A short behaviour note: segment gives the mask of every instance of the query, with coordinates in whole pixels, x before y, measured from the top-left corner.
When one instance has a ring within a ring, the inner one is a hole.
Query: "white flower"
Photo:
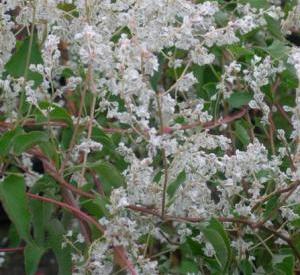
[[[76,146],[76,150],[80,152],[84,152],[88,154],[89,153],[92,151],[101,151],[103,147],[103,145],[101,143],[93,141],[94,140],[88,139],[83,139],[80,144]]]
[[[44,45],[44,47],[42,51],[43,59],[45,66],[45,67],[49,67],[49,71],[53,66],[55,66],[59,65],[60,52],[58,49],[58,45],[60,41],[60,38],[55,35],[48,35]],[[47,74],[50,75],[50,72]]]
[[[210,257],[214,256],[216,252],[215,251],[211,243],[207,242],[206,241],[204,249],[202,250],[204,250],[204,254],[209,257]]]
[[[189,91],[192,86],[196,83],[197,83],[197,79],[194,76],[192,72],[185,74],[182,78],[178,80],[177,85],[178,90],[181,91],[185,92]]]
[[[196,46],[194,50],[191,50],[190,55],[191,53],[191,58],[193,62],[201,66],[201,65],[210,64],[214,62],[215,56],[211,53],[209,53],[207,48],[199,46]]]
[[[298,47],[293,47],[291,51],[289,56],[288,61],[290,64],[294,65],[295,68],[300,82],[300,48]]]
[[[82,234],[80,232],[77,236],[76,241],[80,243],[84,243],[85,241],[85,240]]]

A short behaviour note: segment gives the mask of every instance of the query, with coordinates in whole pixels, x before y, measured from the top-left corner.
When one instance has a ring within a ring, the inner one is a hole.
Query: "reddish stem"
[[[183,125],[181,126],[180,130],[185,130],[192,129],[197,127],[201,127],[204,129],[211,129],[215,128],[224,124],[227,124],[238,119],[242,117],[247,113],[248,109],[248,107],[244,107],[244,108],[237,112],[233,114],[226,116],[223,118],[216,120],[211,121],[204,123],[200,122],[191,123],[193,124]],[[170,127],[166,127],[163,129],[163,133],[166,134],[170,134],[176,131],[176,129]]]
[[[215,128],[224,124],[230,123],[244,116],[249,108],[245,107],[239,111],[233,114],[224,117],[217,120],[210,121],[205,123],[203,123],[199,121],[191,124],[183,125],[181,126],[180,130],[186,130],[201,127],[204,129],[211,129]],[[107,133],[130,133],[132,129],[112,128],[102,128],[103,131]],[[46,125],[62,127],[67,127],[67,123],[60,121],[51,121],[44,124]],[[8,122],[0,121],[0,129],[9,129],[13,128],[13,124]],[[34,126],[43,125],[42,123],[38,123],[33,120],[34,119],[30,119],[24,122],[25,127],[26,126]],[[171,134],[176,131],[176,129],[169,127],[164,127],[163,129],[163,133],[166,134]]]
[[[9,253],[22,251],[26,248],[24,247],[18,247],[14,248],[0,248],[0,253],[2,252]]]
[[[96,226],[96,227],[100,232],[104,233],[104,229],[95,219],[78,209],[65,203],[49,198],[40,196],[35,194],[29,193],[26,195],[32,199],[38,200],[53,204],[61,207],[71,212],[79,218]]]

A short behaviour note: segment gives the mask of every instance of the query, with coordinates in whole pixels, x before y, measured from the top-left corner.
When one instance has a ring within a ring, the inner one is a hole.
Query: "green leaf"
[[[61,144],[64,149],[68,149],[70,145],[70,143],[72,139],[73,133],[73,129],[71,127],[67,127],[62,130],[61,139]]]
[[[44,142],[42,141],[38,143],[38,144],[40,148],[44,154],[46,156],[53,161],[57,168],[59,161],[59,157],[58,153],[57,146],[54,142],[55,141],[49,142]]]
[[[282,82],[281,86],[282,85],[287,88],[290,89],[294,89],[298,87],[299,86],[299,82],[295,68],[290,64],[285,64],[286,70],[283,71],[281,76]],[[290,95],[289,98],[291,98]]]
[[[24,253],[25,263],[25,267],[26,275],[32,275],[36,274],[40,260],[45,251],[45,249],[40,247],[35,244],[31,243],[26,245]]]
[[[57,8],[62,10],[68,12],[72,11],[76,9],[76,6],[74,4],[70,3],[59,3],[57,6]]]
[[[206,239],[210,242],[214,249],[216,253],[216,257],[222,268],[224,270],[226,269],[229,257],[227,246],[224,240],[218,231],[208,228],[203,228],[202,231]]]
[[[0,156],[4,156],[8,155],[14,138],[17,135],[21,132],[21,129],[19,128],[12,130],[5,133],[1,136],[0,141]]]
[[[214,95],[215,95],[217,90],[216,87],[216,82],[211,82],[204,84],[201,88],[205,93],[206,97],[204,98],[209,99]]]
[[[246,92],[236,92],[232,94],[228,100],[229,106],[231,108],[238,108],[248,104],[251,99],[252,99],[252,95],[250,93]]]
[[[48,119],[52,121],[60,121],[65,122],[69,125],[67,126],[73,126],[73,121],[71,117],[65,108],[59,106],[55,104],[52,104],[48,102],[42,101],[44,102],[40,102],[39,105],[40,109],[43,110],[48,111],[48,115],[47,117],[42,113],[39,111],[37,112],[36,117],[37,121],[40,122],[47,122]]]
[[[228,236],[221,223],[217,220],[213,218],[212,218],[206,228],[202,228],[201,232],[202,231],[205,237],[212,245],[213,246],[216,253],[216,257],[221,265],[221,267],[224,271],[228,268],[229,262],[231,258],[231,253],[230,240]]]
[[[194,256],[202,255],[203,257],[202,245],[198,242],[189,237],[188,237],[186,242],[189,247],[189,248]]]
[[[110,150],[115,148],[115,146],[113,142],[109,136],[102,130],[97,127],[94,127],[92,131],[92,139],[98,142],[99,142],[105,147],[109,148]]]
[[[235,133],[237,138],[241,141],[244,146],[248,145],[250,142],[250,138],[247,131],[244,127],[240,121],[238,121],[234,123],[235,127]]]
[[[100,218],[104,216],[108,217],[109,216],[109,212],[106,206],[109,204],[109,200],[103,197],[98,197],[95,199],[91,199],[87,200],[85,199],[81,202],[81,206],[90,214],[94,216],[99,219]]]
[[[9,228],[8,235],[8,241],[11,247],[15,247],[19,246],[19,245],[21,241],[21,239],[19,235],[15,225],[12,222]]]
[[[281,27],[279,21],[276,20],[272,17],[268,15],[265,15],[265,19],[267,23],[267,28],[270,33],[276,38],[280,40],[284,40],[283,37],[281,30]]]
[[[100,180],[103,185],[104,192],[109,195],[113,188],[117,188],[123,185],[124,185],[124,180],[120,173],[116,168],[115,166],[107,162],[102,161],[87,165],[89,166],[89,167],[94,169],[99,177]]]
[[[228,258],[227,263],[227,265],[225,269],[227,268],[232,254],[231,245],[230,245],[231,243],[227,233],[224,229],[223,225],[216,219],[214,218],[212,218],[209,223],[209,224],[208,228],[211,229],[215,230],[222,238],[226,246]]]
[[[11,175],[6,177],[2,183],[0,183],[0,197],[3,205],[10,219],[15,225],[20,237],[27,241],[31,241],[30,232],[30,214],[28,206],[28,203],[25,191],[25,183],[23,178],[15,175]]]
[[[51,190],[51,193],[55,193],[57,192],[59,188],[55,180],[51,177],[47,175],[45,175],[39,179],[30,189],[30,192],[36,194],[40,192],[44,192],[50,193]]]
[[[73,122],[68,112],[64,108],[57,106],[56,105],[50,113],[49,112],[49,117],[51,121],[65,121],[70,126],[74,125],[73,124]]]
[[[61,275],[71,275],[72,273],[72,269],[71,250],[68,244],[66,247],[62,247],[63,238],[63,234],[65,234],[64,229],[61,223],[56,219],[49,222],[47,227],[47,231],[49,236],[48,241],[48,245],[53,251],[56,257],[57,262],[58,264],[59,270],[58,274]]]
[[[177,177],[174,181],[170,183],[167,189],[167,192],[170,198],[172,198],[176,192],[179,187],[185,182],[186,178],[186,174],[184,170],[183,171],[179,173]]]
[[[273,264],[275,268],[276,271],[277,269],[277,272],[282,272],[282,274],[287,275],[291,275],[295,274],[294,271],[294,266],[295,264],[293,255],[274,255],[272,261]]]
[[[163,55],[164,54],[159,54],[158,60],[159,62],[159,66],[158,71],[154,71],[154,73],[150,80],[150,83],[153,90],[157,90],[158,83],[162,74],[163,67],[164,61],[165,63],[165,59]]]
[[[30,200],[29,202],[29,206],[31,214],[32,220],[33,229],[34,237],[35,240],[38,245],[43,246],[45,241],[45,231],[48,223],[51,217],[51,215],[53,211],[53,205],[51,204],[36,200]]]
[[[215,14],[215,19],[216,23],[220,26],[223,26],[227,24],[228,22],[228,13],[225,12],[221,10],[219,11]]]
[[[276,59],[280,59],[287,56],[287,46],[281,41],[275,40],[268,48],[267,46],[267,51],[270,55],[272,58]]]
[[[228,50],[234,55],[236,59],[238,59],[243,56],[252,56],[254,55],[254,51],[250,49],[244,48],[246,47],[241,46],[238,44],[234,44],[232,45],[228,45]]]
[[[29,52],[31,53],[29,61],[29,65],[32,64],[43,64],[43,61],[40,49],[38,45],[36,36],[35,35],[31,46],[30,43],[30,37],[27,37],[22,43],[15,54],[9,60],[5,67],[6,72],[12,76],[18,78],[24,76],[26,70],[27,60]],[[36,85],[42,84],[43,79],[41,75],[35,72],[28,70],[27,80],[34,80]],[[32,50],[30,51],[30,45]]]
[[[228,254],[231,254],[231,248],[230,243],[231,243],[227,233],[224,229],[223,225],[216,219],[215,218],[211,218],[210,222],[208,227],[215,230],[220,234],[224,241],[226,245],[228,252]]]
[[[251,275],[253,274],[252,269],[252,267],[248,260],[245,259],[241,261],[239,265],[239,269],[241,270],[243,275]]]
[[[95,157],[95,161],[101,159],[105,159],[109,155],[109,159],[113,162],[115,167],[121,171],[122,171],[127,168],[127,163],[125,162],[123,157],[117,152],[116,151],[116,145],[114,145],[120,143],[120,139],[118,137],[118,136],[122,137],[119,134],[110,136],[111,135],[106,134],[103,130],[99,129],[99,127],[93,127],[92,135],[92,139],[96,141],[101,143],[103,146],[101,152],[94,153],[93,157]],[[119,139],[115,141],[114,140],[114,139]]]
[[[265,9],[269,7],[271,5],[265,0],[241,0],[240,2],[243,4],[249,4],[253,7],[259,9]]]
[[[194,262],[194,261],[186,259],[185,259],[181,261],[180,270],[180,274],[198,274],[199,270],[199,265]]]
[[[28,133],[27,133],[16,136],[13,143],[14,151],[15,154],[19,155],[23,152],[38,144],[39,143],[48,141],[48,137],[46,133],[45,132],[37,131],[33,131]]]
[[[264,213],[264,217],[266,218],[270,216],[273,212],[274,210],[278,208],[280,200],[279,201],[279,196],[277,195],[278,196],[273,196],[266,204],[265,210]]]

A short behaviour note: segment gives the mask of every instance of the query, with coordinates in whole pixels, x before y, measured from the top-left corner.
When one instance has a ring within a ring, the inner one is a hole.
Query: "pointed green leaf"
[[[286,56],[287,56],[287,46],[281,41],[275,40],[267,49],[267,50],[272,58],[276,59],[280,59]]]
[[[207,240],[211,243],[215,250],[216,254],[216,256],[221,264],[223,268],[225,268],[227,263],[228,258],[228,254],[226,245],[223,239],[219,233],[215,230],[211,229],[204,229],[203,232],[204,235]]]
[[[40,260],[45,251],[45,249],[40,247],[35,244],[31,243],[26,245],[24,253],[25,263],[25,267],[26,275],[32,275],[36,274]]]
[[[100,196],[95,199],[83,199],[81,203],[81,205],[87,212],[88,213],[94,216],[98,219],[104,216],[108,217],[110,215],[108,210],[107,207],[108,203],[109,205],[109,200],[104,197],[100,197]]]
[[[275,266],[275,270],[279,273],[280,271],[280,274],[291,275],[295,274],[294,271],[294,264],[295,266],[294,256],[292,255],[274,255],[272,261],[273,265]]]
[[[268,8],[270,5],[267,0],[240,0],[241,3],[245,4],[249,4],[253,7],[259,9],[261,9]]]
[[[174,181],[170,183],[167,189],[167,192],[170,198],[172,198],[176,192],[179,187],[184,183],[186,179],[186,175],[185,171],[183,171],[179,173],[177,177]]]
[[[235,122],[235,133],[237,138],[241,141],[244,146],[245,144],[245,146],[249,144],[250,140],[250,138],[247,131],[244,127],[241,122],[237,121],[239,122]]]
[[[65,234],[64,229],[61,223],[56,219],[49,222],[47,227],[47,231],[49,236],[48,241],[48,245],[53,251],[55,255],[58,264],[59,270],[58,274],[61,275],[71,275],[72,273],[72,269],[71,250],[69,246],[69,245],[62,247],[63,239],[63,234]]]
[[[267,23],[267,28],[270,33],[275,37],[280,40],[283,40],[283,35],[281,31],[281,27],[279,21],[276,20],[272,17],[268,15],[265,15],[265,19]]]
[[[117,188],[123,185],[124,184],[124,180],[120,173],[116,168],[116,167],[111,164],[107,162],[102,161],[92,164],[90,164],[89,167],[94,169],[98,175],[100,180],[103,185],[103,188],[106,194],[109,194],[113,188]]]
[[[226,270],[230,256],[230,251],[228,248],[228,246],[226,238],[224,239],[222,235],[223,235],[222,231],[218,233],[219,229],[219,225],[216,224],[218,223],[212,222],[212,224],[211,224],[205,228],[202,228],[201,230],[208,242],[209,241],[210,242],[214,249],[216,253],[216,257],[219,263],[221,268],[224,270]],[[217,230],[213,228],[216,226]]]
[[[245,105],[247,105],[252,98],[252,95],[250,93],[244,92],[236,92],[232,94],[228,100],[229,106],[231,108],[239,108]]]
[[[230,244],[230,240],[227,233],[224,228],[222,224],[217,219],[213,218],[212,218],[209,223],[209,228],[212,229],[216,230],[221,236],[223,239],[226,245],[227,249],[230,255],[231,248]]]
[[[53,205],[51,204],[36,200],[30,200],[29,202],[29,206],[31,214],[32,220],[34,238],[36,242],[39,246],[43,246],[45,241],[45,231],[50,218],[53,211]]]
[[[37,131],[33,131],[28,133],[27,133],[16,136],[13,143],[14,153],[18,155],[36,145],[37,145],[42,142],[46,142],[48,141],[48,137],[46,133],[45,132]]]
[[[245,259],[241,261],[239,265],[239,269],[240,269],[243,275],[251,275],[253,274],[252,269],[252,267],[249,261]]]
[[[36,36],[34,37],[31,45],[30,41],[30,37],[27,37],[22,43],[15,54],[9,60],[5,67],[7,73],[16,78],[24,76],[26,69],[28,56],[30,52],[31,54],[29,60],[29,64],[43,64],[43,60],[41,54],[37,41]],[[43,79],[41,75],[35,72],[28,70],[27,80],[34,80],[36,85],[41,84]]]
[[[73,124],[73,122],[69,114],[65,109],[61,107],[55,106],[53,110],[49,113],[50,120],[57,121],[64,121],[70,125],[68,126],[72,126]]]
[[[20,237],[29,242],[31,238],[30,235],[30,216],[27,199],[25,191],[25,183],[23,178],[15,175],[10,175],[4,179],[4,181],[0,183],[0,194],[1,200],[8,215],[11,220],[15,225]]]
[[[21,130],[22,129],[17,128],[17,129],[12,130],[5,133],[1,136],[0,141],[0,156],[4,156],[8,154],[10,150],[13,140],[16,135],[20,134]]]

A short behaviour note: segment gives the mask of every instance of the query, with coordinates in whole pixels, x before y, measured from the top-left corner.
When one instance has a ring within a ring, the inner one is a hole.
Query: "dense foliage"
[[[300,0],[252,0],[214,1],[170,0],[0,0],[0,200],[11,223],[0,248],[2,265],[13,265],[13,261],[5,262],[14,253],[23,253],[26,275],[35,274],[43,255],[55,255],[59,274],[289,274],[300,272],[300,50],[297,44],[297,36],[300,32]]]

